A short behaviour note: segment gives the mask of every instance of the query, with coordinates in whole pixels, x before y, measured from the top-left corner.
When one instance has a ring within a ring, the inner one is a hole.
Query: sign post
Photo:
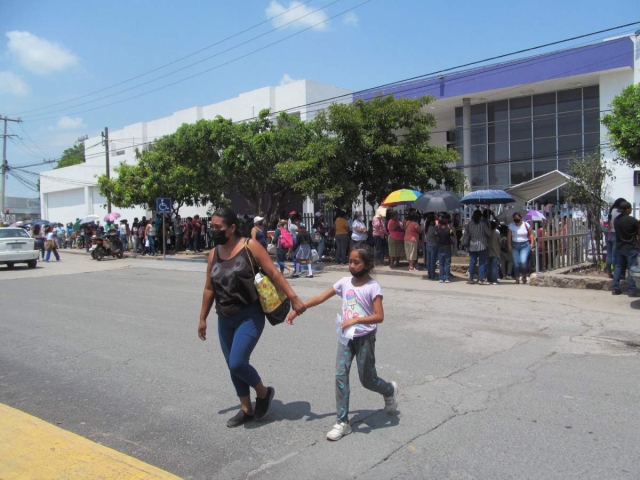
[[[163,259],[167,258],[166,257],[166,241],[165,234],[166,236],[165,219],[165,214],[171,213],[172,200],[169,198],[157,198],[156,203],[156,212],[162,214],[162,234],[161,236],[163,244]]]

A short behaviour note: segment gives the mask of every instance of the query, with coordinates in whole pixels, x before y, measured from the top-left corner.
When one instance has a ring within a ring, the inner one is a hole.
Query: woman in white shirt
[[[353,215],[352,230],[351,241],[352,239],[352,250],[355,249],[365,248],[367,239],[368,233],[366,226],[362,220],[362,214],[359,212],[355,212]]]
[[[509,225],[508,238],[508,247],[509,251],[512,255],[514,276],[517,285],[520,283],[520,277],[522,277],[522,281],[525,285],[527,281],[528,262],[531,251],[534,247],[534,237],[532,231],[526,223],[522,221],[521,213],[517,212],[513,214],[513,222]]]

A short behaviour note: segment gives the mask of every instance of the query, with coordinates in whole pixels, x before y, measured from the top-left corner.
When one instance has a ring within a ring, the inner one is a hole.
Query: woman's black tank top
[[[217,247],[214,257],[210,277],[215,293],[215,304],[217,314],[221,317],[228,317],[238,313],[247,306],[254,303],[259,299],[254,283],[254,273],[245,248],[243,247],[238,254],[226,260],[220,259]]]

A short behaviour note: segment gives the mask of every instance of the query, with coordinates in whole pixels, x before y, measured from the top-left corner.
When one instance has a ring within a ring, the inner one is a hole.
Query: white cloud
[[[17,58],[18,62],[27,70],[37,74],[44,75],[71,67],[77,65],[78,61],[77,57],[72,53],[63,47],[59,45],[25,31],[12,31],[5,33],[9,40],[7,47],[9,54]]]
[[[73,118],[66,116],[64,116],[59,119],[57,124],[57,128],[61,130],[72,130],[76,129],[87,128],[82,118],[78,117]]]
[[[29,89],[28,85],[19,77],[13,73],[9,71],[0,71],[0,94],[8,94],[22,96],[28,94]]]
[[[359,19],[357,15],[353,12],[348,12],[345,16],[342,22],[346,25],[353,26],[357,26],[359,22]]]
[[[272,19],[272,23],[276,28],[292,22],[287,28],[299,28],[312,26],[316,30],[324,30],[328,27],[326,21],[328,17],[324,11],[320,10],[314,12],[314,9],[302,4],[297,1],[292,1],[287,8],[276,0],[272,0],[266,10],[267,17]],[[271,18],[276,16],[278,18]]]
[[[280,85],[284,85],[290,83],[298,81],[298,79],[292,78],[289,74],[285,73],[282,77],[280,81]]]

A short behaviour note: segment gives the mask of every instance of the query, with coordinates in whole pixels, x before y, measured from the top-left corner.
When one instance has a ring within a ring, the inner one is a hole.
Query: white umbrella
[[[89,215],[87,216],[81,220],[80,219],[80,224],[86,224],[93,223],[99,220],[100,217],[97,215]]]

